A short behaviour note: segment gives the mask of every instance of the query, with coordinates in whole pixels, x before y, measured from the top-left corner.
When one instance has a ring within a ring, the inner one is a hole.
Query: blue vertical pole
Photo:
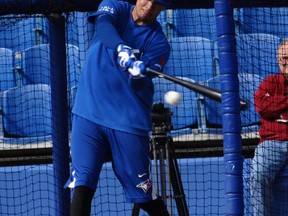
[[[235,31],[233,19],[233,13],[232,0],[215,0],[215,7],[216,23],[217,37],[219,61],[219,66],[221,79],[220,84],[222,96],[222,105],[223,135],[224,153],[225,175],[225,193],[226,215],[243,215],[244,210],[243,191],[243,159],[241,151],[242,149],[241,130],[240,111],[239,83],[238,76],[238,69],[236,53],[235,38]]]
[[[67,94],[67,86],[66,63],[66,51],[65,28],[65,18],[60,14],[52,14],[50,17],[50,44],[51,78],[51,89],[52,111],[52,132],[53,154],[54,180],[55,188],[55,216],[65,216],[69,215],[70,199],[70,194],[69,190],[65,190],[63,187],[69,176],[69,146],[68,131]]]

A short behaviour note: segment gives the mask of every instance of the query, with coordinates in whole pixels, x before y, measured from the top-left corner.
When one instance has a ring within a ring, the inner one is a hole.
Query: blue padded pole
[[[223,135],[224,153],[225,175],[225,191],[226,215],[243,215],[244,210],[243,191],[243,158],[241,152],[242,147],[241,132],[239,86],[235,40],[235,31],[233,19],[233,15],[232,0],[215,0],[215,7],[216,23],[219,63],[220,74],[221,78],[220,85],[222,96],[222,105]]]
[[[52,132],[53,154],[54,177],[55,189],[55,216],[65,216],[69,215],[70,201],[70,194],[69,190],[65,190],[63,187],[69,176],[69,146],[68,131],[67,94],[66,55],[65,26],[65,18],[60,14],[52,14],[50,17],[50,44],[51,78],[51,90],[52,112]]]

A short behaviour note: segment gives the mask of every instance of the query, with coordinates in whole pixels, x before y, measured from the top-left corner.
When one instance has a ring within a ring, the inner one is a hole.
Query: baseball
[[[174,105],[174,106],[178,105],[181,99],[181,94],[179,92],[173,91],[168,91],[166,94],[165,92],[164,99],[167,104]]]

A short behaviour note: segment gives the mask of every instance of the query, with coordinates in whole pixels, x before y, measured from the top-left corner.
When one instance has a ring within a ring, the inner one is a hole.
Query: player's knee
[[[143,203],[138,203],[139,207],[145,211],[151,216],[169,216],[169,211],[168,213],[167,207],[164,203],[159,197],[158,199]]]

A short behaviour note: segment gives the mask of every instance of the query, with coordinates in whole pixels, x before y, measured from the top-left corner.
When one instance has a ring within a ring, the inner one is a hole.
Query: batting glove
[[[118,56],[118,64],[123,68],[129,68],[132,64],[132,63],[136,61],[136,57],[135,56],[132,48],[123,44],[119,44],[117,48]]]
[[[143,77],[145,72],[146,72],[146,67],[144,63],[142,62],[144,61],[135,61],[128,69],[129,73],[131,74],[133,78],[139,78]]]

